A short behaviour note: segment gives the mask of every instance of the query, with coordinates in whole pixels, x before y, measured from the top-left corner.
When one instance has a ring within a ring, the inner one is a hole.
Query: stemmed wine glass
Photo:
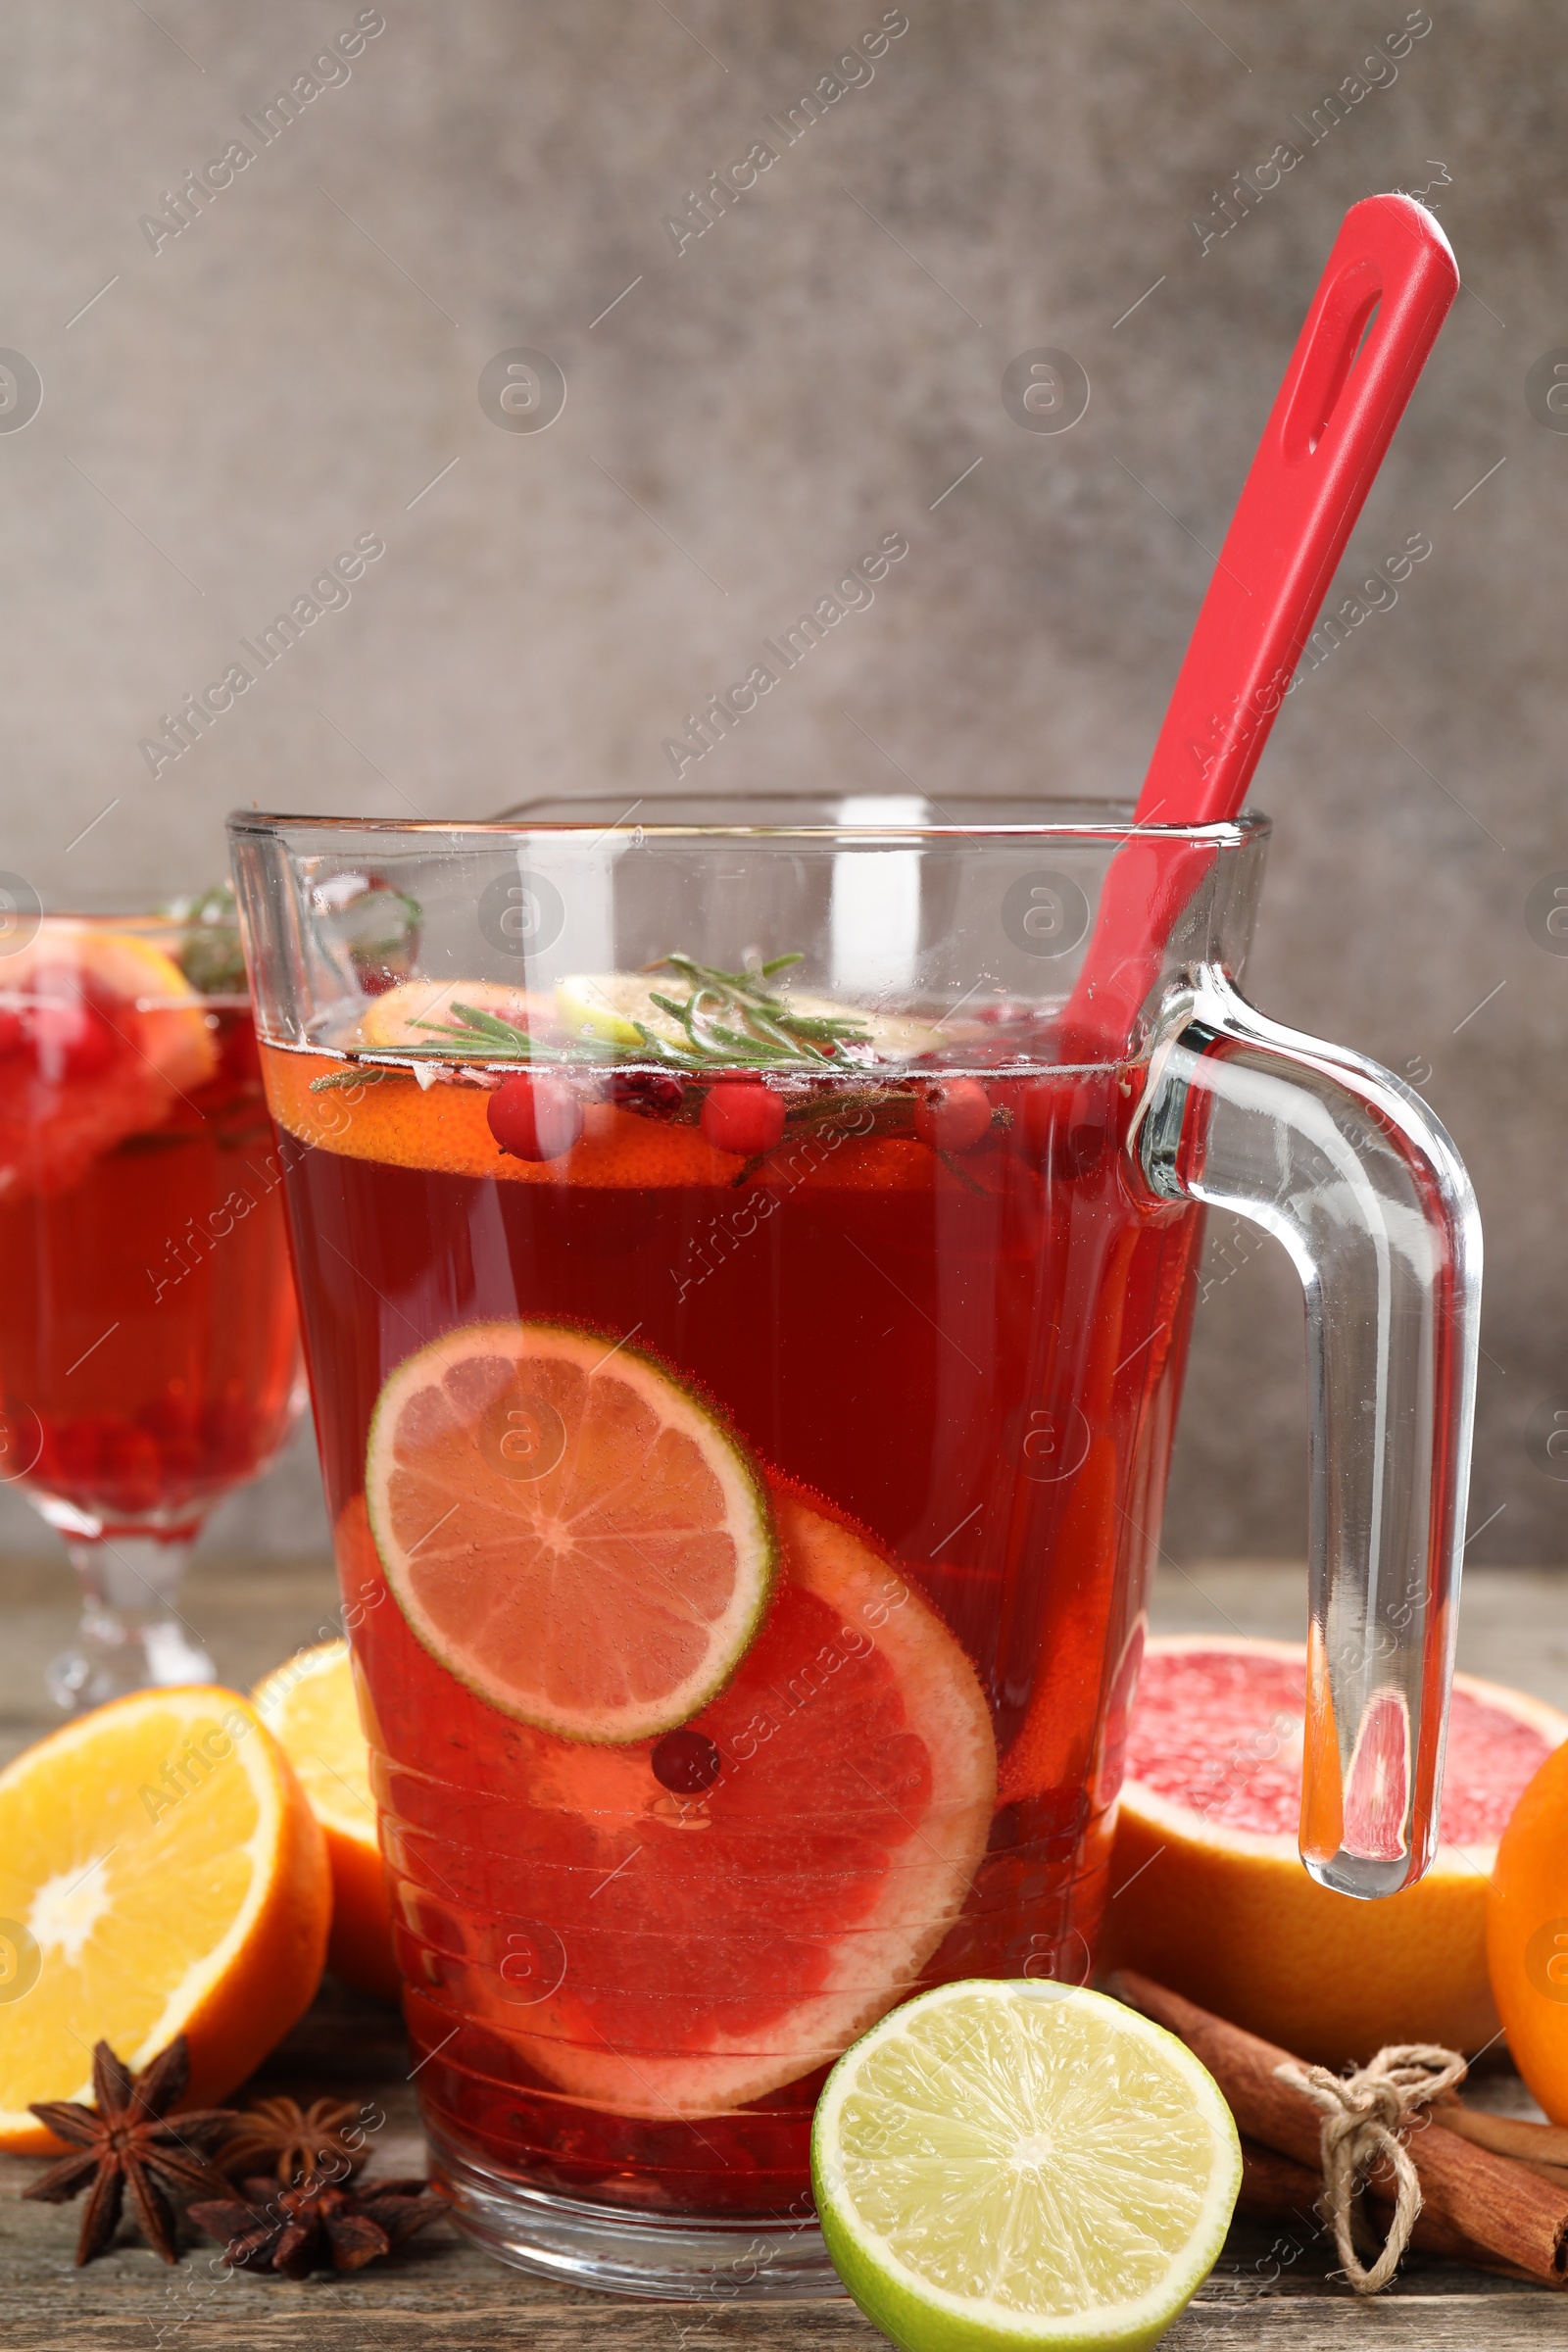
[[[223,889],[159,913],[13,915],[0,930],[0,1479],[15,1483],[65,1540],[80,1581],[84,1605],[76,1641],[48,1670],[50,1693],[64,1709],[81,1709],[139,1687],[213,1680],[213,1663],[176,1602],[189,1548],[218,1498],[267,1467],[306,1401],[277,1175],[231,898]]]

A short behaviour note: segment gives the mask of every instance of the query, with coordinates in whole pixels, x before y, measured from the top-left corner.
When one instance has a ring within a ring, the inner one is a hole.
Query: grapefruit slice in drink
[[[375,1769],[405,1975],[438,2019],[470,2018],[502,2038],[549,2088],[591,2106],[666,2121],[723,2113],[809,2077],[912,1988],[957,1917],[985,1850],[996,1798],[996,1755],[988,1706],[967,1655],[896,1564],[854,1525],[775,1481],[780,1568],[767,1617],[724,1691],[673,1732],[623,1746],[562,1739],[493,1711],[448,1676],[376,1596],[377,1557],[361,1500],[346,1506],[336,1536],[345,1584],[365,1603],[372,1743],[388,1760]]]
[[[715,1408],[650,1357],[602,1334],[543,1323],[473,1323],[427,1345],[397,1368],[383,1387],[369,1426],[366,1493],[370,1525],[387,1579],[412,1631],[442,1666],[496,1710],[574,1740],[616,1744],[639,1740],[686,1722],[728,1682],[762,1619],[774,1581],[776,1545],[771,1512],[758,1473]]]
[[[1486,1895],[1497,1842],[1520,1794],[1544,1757],[1568,1736],[1568,1720],[1541,1700],[1462,1674],[1454,1678],[1437,1857],[1419,1885],[1381,1902],[1352,1902],[1314,1884],[1298,1860],[1306,1650],[1302,1643],[1179,1636],[1152,1641],[1145,1653],[1128,1747],[1101,1965],[1134,1967],[1269,2039],[1327,2064],[1368,2060],[1383,2043],[1422,2038],[1473,2052],[1497,2032],[1486,1962]]]
[[[971,1662],[938,1616],[859,1530],[775,1485],[782,1575],[767,1621],[723,1694],[674,1734],[633,1749],[604,1750],[535,1737],[522,1756],[532,1857],[517,1892],[533,1915],[535,1944],[555,1960],[529,2006],[511,2005],[504,1983],[484,2006],[544,2079],[584,2103],[664,2119],[712,2115],[758,2100],[822,2067],[909,1991],[958,1915],[985,1848],[995,1802],[996,1756],[989,1712]]]
[[[760,1471],[713,1407],[653,1359],[603,1336],[542,1323],[466,1326],[414,1354],[386,1383],[370,1422],[365,1509],[345,1512],[339,1547],[358,1581],[368,1534],[407,1630],[386,1661],[397,1713],[375,1743],[416,1767],[388,1779],[383,1839],[412,1934],[435,1906],[498,1922],[496,1949],[462,1965],[459,2007],[480,2014],[558,2091],[620,2113],[672,2118],[720,2113],[809,2076],[911,1988],[960,1911],[987,1842],[997,1787],[990,1712],[969,1658],[896,1564],[851,1522]],[[452,1962],[441,1937],[403,1963],[413,1983],[449,1981]],[[465,1788],[432,1819],[427,1768],[448,1775],[466,1757]],[[373,1611],[367,1638],[384,1645],[391,1631]]]

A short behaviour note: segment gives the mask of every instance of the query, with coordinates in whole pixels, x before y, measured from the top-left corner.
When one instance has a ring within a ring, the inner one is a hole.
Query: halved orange
[[[192,2053],[187,2105],[210,2106],[239,2083],[311,2003],[322,1968],[331,1900],[324,1839],[286,1757],[245,1698],[217,1687],[139,1691],[83,1716],[23,1752],[0,1776],[0,2148],[38,2153],[56,2144],[26,2109],[33,2100],[91,2099],[90,2051],[101,2036],[135,2070],[183,2032]]]
[[[1498,1845],[1488,1904],[1488,1954],[1491,1984],[1515,2066],[1552,2123],[1568,2126],[1568,1743],[1548,1755],[1519,1799]]]
[[[368,1745],[357,1708],[349,1644],[338,1640],[302,1651],[272,1672],[253,1691],[253,1704],[287,1755],[324,1835],[332,1881],[332,1915],[326,1964],[337,1976],[384,1998],[396,1999],[402,1987],[391,1944],[391,1912],[376,1829],[376,1808],[369,1782]]]
[[[372,1533],[390,1586],[414,1634],[443,1666],[494,1708],[568,1739],[615,1744],[641,1740],[683,1723],[724,1688],[760,1627],[773,1586],[777,1544],[767,1496],[755,1467],[715,1408],[649,1355],[605,1335],[545,1323],[489,1322],[467,1325],[420,1348],[390,1375],[374,1407],[367,1451],[366,1497]]]

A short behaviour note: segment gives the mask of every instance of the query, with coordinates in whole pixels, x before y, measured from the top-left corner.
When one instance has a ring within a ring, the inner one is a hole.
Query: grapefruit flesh
[[[666,2120],[716,2114],[763,2097],[825,2064],[910,1988],[959,1912],[986,1845],[995,1801],[996,1756],[988,1707],[967,1655],[893,1561],[817,1500],[773,1486],[781,1567],[768,1616],[725,1690],[675,1733],[623,1747],[568,1740],[496,1714],[435,1665],[389,1605],[380,1606],[364,1506],[351,1503],[338,1524],[339,1561],[367,1611],[359,1643],[376,1704],[366,1707],[403,1970],[428,2002],[500,2037],[543,2083],[592,2106]]]
[[[1298,1858],[1306,1661],[1304,1644],[1181,1636],[1148,1644],[1130,1732],[1102,1960],[1108,1966],[1132,1966],[1295,2052],[1332,2064],[1367,2059],[1385,2042],[1429,2039],[1475,2051],[1498,2030],[1486,1965],[1487,1888],[1498,1839],[1522,1790],[1550,1751],[1568,1737],[1568,1719],[1530,1696],[1461,1675],[1454,1678],[1438,1855],[1421,1884],[1382,1902],[1355,1902],[1315,1885]]]
[[[539,1836],[530,1897],[563,1953],[562,1984],[542,2004],[510,2014],[538,2072],[576,2097],[625,2113],[703,2116],[753,2101],[824,2064],[908,1991],[957,1914],[987,1843],[997,1772],[989,1713],[970,1662],[932,1610],[858,1532],[781,1490],[775,1495],[785,1571],[772,1612],[730,1688],[685,1729],[711,1743],[719,1768],[706,1790],[683,1796],[662,1785],[659,1744],[620,1756],[559,1741],[539,1742],[529,1759],[526,1795]]]

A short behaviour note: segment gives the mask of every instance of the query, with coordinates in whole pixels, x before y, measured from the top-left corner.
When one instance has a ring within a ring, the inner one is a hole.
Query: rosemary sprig
[[[478,1008],[455,1002],[448,1007],[458,1018],[458,1025],[419,1018],[412,1021],[411,1026],[427,1031],[434,1037],[458,1043],[471,1051],[476,1044],[483,1043],[509,1057],[528,1058],[535,1043],[526,1032]]]
[[[763,962],[758,974],[738,973],[701,964],[686,955],[672,952],[647,969],[671,968],[687,980],[689,992],[684,1003],[657,991],[650,991],[650,1002],[676,1021],[685,1034],[682,1045],[659,1039],[644,1024],[634,1024],[647,1050],[684,1068],[744,1065],[765,1067],[819,1067],[841,1042],[864,1042],[870,1033],[860,1021],[796,1013],[786,1000],[759,984],[803,959],[796,952]]]
[[[437,1018],[419,1018],[411,1023],[453,1055],[482,1054],[486,1059],[552,1064],[648,1059],[663,1067],[689,1073],[737,1068],[815,1070],[834,1060],[840,1044],[869,1041],[870,1032],[861,1020],[800,1012],[761,983],[804,959],[794,952],[765,961],[754,975],[706,966],[684,954],[672,953],[645,968],[651,973],[669,968],[688,984],[685,999],[651,987],[648,1002],[673,1023],[678,1034],[672,1038],[628,1015],[639,1042],[634,1048],[586,1034],[548,1042],[483,1008],[454,999]]]
[[[613,1050],[591,1038],[575,1039],[569,1051],[551,1046],[499,1017],[454,1000],[448,1009],[458,1017],[459,1026],[426,1019],[416,1019],[410,1024],[469,1052],[482,1045],[490,1051],[492,1057],[555,1062],[613,1058]]]
[[[408,1075],[405,1071],[373,1065],[355,1063],[345,1068],[318,1076],[310,1082],[309,1092],[316,1093],[376,1083],[395,1076]]]

